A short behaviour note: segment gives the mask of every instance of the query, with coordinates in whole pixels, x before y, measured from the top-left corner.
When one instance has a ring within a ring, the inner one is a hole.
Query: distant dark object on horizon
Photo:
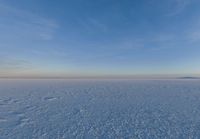
[[[180,77],[177,79],[200,79],[200,77]]]

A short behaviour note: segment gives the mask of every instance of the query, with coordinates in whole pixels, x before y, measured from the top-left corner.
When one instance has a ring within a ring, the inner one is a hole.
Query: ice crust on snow
[[[71,139],[75,138],[79,139],[92,139],[96,138],[105,139],[114,139],[118,138],[129,139],[135,138],[142,139],[164,139],[173,138],[179,139],[200,138],[200,80],[15,80],[2,80],[0,82],[0,139],[27,139],[31,138],[44,139]]]

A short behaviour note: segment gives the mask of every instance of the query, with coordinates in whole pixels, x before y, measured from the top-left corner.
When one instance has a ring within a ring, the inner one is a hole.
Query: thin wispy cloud
[[[78,23],[83,28],[88,32],[91,32],[92,34],[93,30],[97,30],[97,31],[106,33],[109,29],[107,25],[98,19],[88,16],[80,18],[78,18],[76,19]]]
[[[32,70],[33,68],[32,64],[28,61],[24,60],[11,58],[5,57],[0,57],[0,77],[7,77],[12,76],[14,75],[22,72],[22,73],[26,71]]]
[[[42,16],[35,14],[29,11],[22,10],[20,9],[9,5],[3,4],[0,3],[0,9],[1,21],[2,19],[0,26],[4,26],[2,27],[9,26],[12,22],[12,28],[18,30],[22,30],[18,32],[18,36],[19,35],[27,37],[34,37],[40,39],[49,40],[53,38],[54,34],[54,33],[59,27],[58,23],[56,23],[56,21],[42,17]],[[7,32],[11,32],[11,30],[4,30]]]
[[[187,40],[189,42],[196,43],[200,42],[200,16],[198,15],[196,16],[195,17],[194,21],[191,21],[190,25],[188,29],[186,29],[184,33],[185,33],[184,38],[185,36],[185,40]]]
[[[171,10],[170,10],[168,14],[167,12],[167,16],[174,16],[179,14],[184,11],[187,6],[193,1],[191,0],[172,0],[171,6]]]

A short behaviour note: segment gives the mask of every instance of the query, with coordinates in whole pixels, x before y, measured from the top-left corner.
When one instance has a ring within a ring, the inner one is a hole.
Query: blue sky
[[[164,1],[158,0],[61,0],[57,1],[53,0],[0,0],[0,76],[9,76],[13,77],[30,76],[66,77],[93,76],[127,76],[131,75],[135,76],[152,75],[200,75],[200,1],[196,0],[168,0]]]

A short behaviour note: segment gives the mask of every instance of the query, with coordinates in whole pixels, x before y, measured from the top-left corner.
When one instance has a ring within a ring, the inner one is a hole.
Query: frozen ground
[[[116,139],[124,138],[125,139],[159,139],[200,139],[200,80],[113,80],[103,80],[99,81],[91,80],[84,80],[80,81],[76,80],[0,80],[0,139],[71,139],[75,138],[79,139],[92,139],[96,138],[107,139],[111,138]]]

